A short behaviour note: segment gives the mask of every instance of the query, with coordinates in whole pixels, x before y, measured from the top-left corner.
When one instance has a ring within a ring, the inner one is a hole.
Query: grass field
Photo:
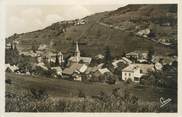
[[[45,89],[48,94],[49,98],[65,99],[69,99],[74,100],[78,99],[78,95],[80,91],[84,93],[87,97],[95,96],[99,94],[102,90],[106,95],[110,96],[114,88],[119,88],[121,89],[121,93],[126,90],[131,94],[138,97],[142,103],[155,103],[159,105],[160,105],[160,100],[159,102],[160,97],[169,98],[173,99],[172,100],[171,105],[173,105],[176,109],[177,98],[176,100],[177,95],[177,91],[174,89],[158,88],[150,87],[138,88],[137,89],[136,84],[127,84],[123,82],[118,82],[117,84],[113,85],[106,84],[102,83],[87,83],[72,81],[57,79],[43,78],[32,76],[18,75],[10,73],[6,73],[6,80],[11,78],[11,84],[6,84],[6,93],[12,93],[18,95],[22,95],[22,92],[28,90],[32,88],[37,89]],[[5,99],[8,101],[8,98]]]

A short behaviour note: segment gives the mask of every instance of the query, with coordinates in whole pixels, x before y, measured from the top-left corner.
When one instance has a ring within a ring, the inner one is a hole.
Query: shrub
[[[11,79],[7,79],[6,78],[5,83],[9,84],[13,84],[12,83]]]
[[[83,98],[85,98],[85,94],[80,90],[79,89],[78,97]]]
[[[131,79],[127,79],[126,83],[128,84],[132,83],[132,80]]]
[[[48,94],[47,94],[46,90],[41,89],[37,89],[31,88],[30,91],[32,95],[33,98],[40,100],[44,100],[48,98]]]

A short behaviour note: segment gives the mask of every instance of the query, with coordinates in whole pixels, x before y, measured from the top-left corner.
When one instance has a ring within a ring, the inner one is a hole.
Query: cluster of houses
[[[94,58],[90,57],[81,56],[81,54],[79,48],[78,41],[77,43],[76,41],[74,55],[69,58],[68,58],[66,66],[63,67],[63,64],[65,64],[65,61],[62,53],[60,52],[50,52],[45,44],[40,45],[37,51],[35,52],[31,51],[27,52],[20,52],[20,55],[30,56],[35,58],[37,59],[36,66],[38,66],[45,70],[48,70],[48,68],[45,63],[45,62],[50,63],[55,63],[57,58],[59,65],[57,66],[52,66],[51,69],[56,71],[57,75],[58,75],[65,79],[70,79],[78,81],[82,81],[84,76],[86,75],[88,79],[94,79],[104,75],[105,73],[114,74],[113,70],[104,66],[104,62],[99,63],[95,65],[89,65],[92,63],[93,59],[97,61],[98,60],[104,60],[104,55],[100,54],[96,55]],[[146,51],[134,51],[128,53],[124,56],[118,59],[114,59],[112,62],[112,66],[114,70],[118,68],[119,67],[119,63],[121,63],[125,65],[125,67],[121,69],[122,75],[121,73],[122,80],[126,81],[130,79],[131,81],[136,82],[140,82],[140,78],[145,75],[152,71],[158,70],[162,70],[163,65],[168,64],[170,65],[175,59],[175,58],[171,60],[169,57],[167,62],[166,58],[161,60],[162,56],[153,56],[152,63],[147,62],[148,60],[148,52]],[[14,71],[18,69],[16,66],[12,66],[8,64],[7,63],[6,68],[12,69],[12,71]],[[135,62],[131,59],[129,58],[135,58]]]

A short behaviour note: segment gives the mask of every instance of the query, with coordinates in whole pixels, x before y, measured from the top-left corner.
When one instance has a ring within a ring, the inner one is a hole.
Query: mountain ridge
[[[97,13],[80,19],[58,22],[55,23],[43,29],[26,33],[18,34],[8,37],[7,44],[13,40],[17,40],[19,43],[16,47],[21,51],[25,51],[31,49],[32,45],[36,44],[37,45],[44,44],[48,45],[51,49],[56,50],[63,51],[63,53],[70,53],[71,48],[73,47],[73,43],[77,40],[80,44],[80,49],[82,53],[87,56],[93,56],[100,53],[104,54],[104,50],[106,46],[110,46],[113,56],[120,56],[124,52],[128,52],[136,50],[147,50],[151,48],[154,48],[157,54],[167,54],[176,53],[177,39],[177,5],[129,5],[119,8],[116,10],[108,12]],[[168,40],[176,44],[175,47],[170,47],[154,41],[151,41],[151,39],[156,40],[162,39],[164,40]],[[149,29],[151,35],[147,34],[147,37],[144,37],[136,35],[138,31]],[[165,26],[164,23],[169,23],[170,25]],[[82,22],[84,24],[78,24]],[[52,44],[50,47],[50,42]]]

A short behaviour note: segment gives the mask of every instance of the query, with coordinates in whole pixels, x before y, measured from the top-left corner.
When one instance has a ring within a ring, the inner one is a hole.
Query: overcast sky
[[[5,35],[9,36],[15,33],[19,33],[28,32],[36,30],[41,29],[52,24],[53,23],[58,21],[74,19],[78,18],[82,18],[89,15],[99,12],[114,10],[125,5],[120,4],[104,5],[80,5],[76,4],[78,5],[15,5],[7,6],[6,13],[6,30],[7,34]]]

